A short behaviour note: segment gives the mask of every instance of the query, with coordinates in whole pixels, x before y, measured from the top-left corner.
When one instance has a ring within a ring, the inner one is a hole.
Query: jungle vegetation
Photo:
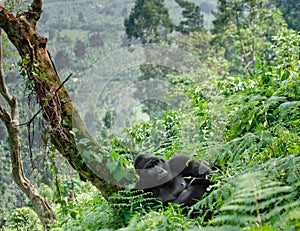
[[[299,17],[300,4],[295,1],[262,0],[168,1],[148,0],[104,1],[54,0],[5,0],[0,2],[0,161],[0,229],[11,230],[190,230],[218,231],[235,230],[300,230],[300,154],[300,48]],[[177,154],[189,156],[196,160],[207,162],[214,171],[210,192],[190,210],[207,206],[213,213],[213,218],[205,222],[201,215],[193,219],[185,215],[179,205],[171,204],[166,207],[139,192],[131,191],[137,179],[133,166],[134,157],[143,151],[167,159]]]

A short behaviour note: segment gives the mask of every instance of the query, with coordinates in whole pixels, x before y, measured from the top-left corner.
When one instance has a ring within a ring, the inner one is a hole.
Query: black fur
[[[141,189],[145,192],[150,192],[152,196],[159,199],[165,204],[169,202],[176,203],[183,207],[188,207],[193,205],[199,201],[207,190],[211,183],[207,176],[213,173],[212,172],[211,168],[205,164],[194,160],[190,160],[190,158],[185,156],[176,156],[167,161],[149,154],[141,154],[136,157],[134,166],[140,178],[139,182],[136,185],[136,189]]]

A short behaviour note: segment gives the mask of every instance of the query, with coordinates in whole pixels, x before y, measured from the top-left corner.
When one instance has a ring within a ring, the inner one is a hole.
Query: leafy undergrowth
[[[204,222],[201,216],[192,219],[182,213],[181,209],[174,205],[163,207],[158,203],[131,192],[117,195],[113,199],[114,203],[108,203],[98,195],[89,195],[90,199],[79,199],[70,206],[67,213],[60,217],[60,224],[52,230],[201,230],[209,231],[260,230],[300,230],[299,190],[300,186],[300,144],[299,140],[300,110],[300,82],[298,53],[288,52],[299,49],[300,35],[289,31],[290,34],[276,36],[273,48],[277,54],[272,66],[265,66],[261,60],[257,62],[254,76],[237,76],[227,77],[220,80],[215,75],[196,85],[189,84],[189,107],[185,107],[178,111],[169,111],[160,119],[153,120],[148,123],[139,124],[126,130],[127,138],[118,141],[116,149],[125,149],[122,144],[130,143],[141,151],[152,150],[156,155],[168,158],[178,153],[189,155],[196,159],[201,161],[205,160],[209,162],[215,173],[211,178],[214,183],[210,194],[196,204],[195,208],[203,206],[209,207],[213,212],[213,217],[209,222]],[[180,75],[169,78],[186,78]]]
[[[192,219],[182,213],[181,209],[174,205],[163,207],[157,202],[134,192],[119,194],[112,198],[111,202],[106,202],[94,188],[85,192],[78,190],[75,199],[58,207],[58,224],[50,230],[200,230],[208,231],[261,230],[300,230],[299,190],[300,186],[300,127],[300,84],[299,53],[300,35],[292,32],[276,36],[273,47],[276,55],[272,66],[267,66],[261,61],[257,62],[254,76],[227,76],[221,79],[216,75],[212,75],[204,81],[201,78],[201,70],[193,76],[170,76],[170,78],[200,78],[196,86],[191,82],[188,86],[188,102],[178,111],[168,111],[162,118],[139,124],[126,130],[127,137],[115,143],[115,151],[126,151],[126,142],[140,151],[150,151],[166,159],[178,153],[191,156],[197,160],[209,162],[215,173],[212,177],[214,184],[209,194],[195,205],[195,208],[203,206],[209,207],[213,212],[213,218],[205,223],[201,216]]]

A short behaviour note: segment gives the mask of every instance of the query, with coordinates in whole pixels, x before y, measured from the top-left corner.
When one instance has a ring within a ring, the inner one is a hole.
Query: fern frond
[[[296,202],[289,203],[281,206],[277,206],[270,210],[271,211],[263,215],[262,216],[264,220],[270,220],[276,216],[278,216],[283,211],[288,211],[292,208],[296,208],[299,207],[300,203],[300,201],[294,201]]]
[[[286,97],[282,96],[276,96],[275,95],[271,96],[272,97],[266,99],[264,105],[266,106],[264,107],[268,109],[270,108],[274,108],[278,106],[279,105],[281,104],[279,103],[286,101]]]
[[[110,198],[111,204],[114,208],[125,209],[130,208],[131,211],[141,209],[144,211],[156,206],[152,206],[156,204],[156,205],[160,204],[159,201],[152,197],[150,193],[144,193],[143,191],[139,190],[128,191],[124,190],[126,191],[120,191],[116,194]]]
[[[299,116],[300,112],[299,110],[300,106],[300,102],[298,101],[293,101],[291,102],[286,102],[282,103],[279,107],[279,120],[282,121],[287,120],[285,119],[290,119],[291,116],[295,118]]]
[[[218,216],[214,219],[214,223],[215,222],[219,224],[230,224],[235,225],[241,227],[246,227],[250,225],[248,224],[254,224],[257,222],[257,218],[254,216],[250,216],[246,214],[239,214],[235,213],[237,214],[230,214],[226,215]],[[230,221],[235,221],[233,222],[228,222]]]
[[[267,174],[261,171],[258,171],[250,173],[245,173],[237,177],[230,197],[220,209],[221,214],[216,217],[214,221],[217,223],[237,225],[243,227],[254,227],[258,224],[260,227],[265,222],[271,222],[274,217],[279,216],[285,211],[300,204],[300,203],[294,201],[296,195],[295,191],[292,187],[284,185],[282,183],[268,177]]]

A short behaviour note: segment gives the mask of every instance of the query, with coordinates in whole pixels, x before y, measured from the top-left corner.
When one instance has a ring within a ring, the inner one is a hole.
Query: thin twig
[[[18,125],[18,126],[22,126],[27,125],[27,126],[32,123],[32,122],[42,110],[42,109],[41,107],[29,121]]]
[[[30,125],[37,116],[42,110],[42,108],[40,108],[29,121],[18,125],[19,126]],[[70,78],[71,78],[72,74],[70,74],[62,83],[56,90],[55,93],[56,94],[49,99],[51,100],[55,95],[56,97],[57,93]]]
[[[72,72],[62,83],[55,92],[55,94],[59,91],[66,82],[71,78],[72,74]]]

